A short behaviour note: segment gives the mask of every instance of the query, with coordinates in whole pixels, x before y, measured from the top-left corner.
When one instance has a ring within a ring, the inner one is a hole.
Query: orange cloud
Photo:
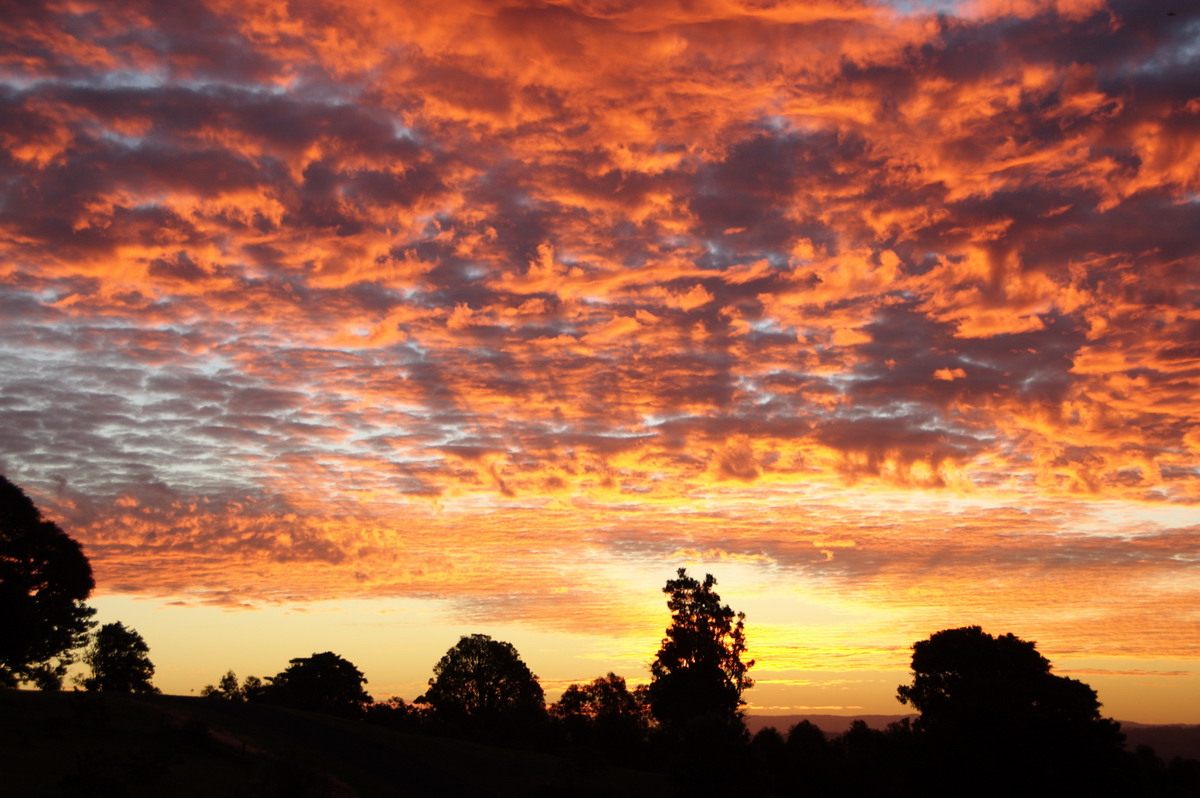
[[[867,608],[852,630],[880,644],[830,637],[857,666],[894,665],[932,623],[1019,621],[1073,653],[1095,646],[1145,656],[1197,657],[1174,619],[1195,612],[1200,595],[1188,580],[1200,482],[1195,418],[1198,139],[1189,32],[1196,14],[1101,2],[980,2],[938,15],[875,3],[506,3],[322,3],[212,2],[179,7],[70,5],[15,11],[0,24],[0,392],[0,470],[30,488],[82,539],[110,589],[226,601],[250,583],[254,602],[344,596],[458,597],[457,613],[636,634],[660,622],[618,573],[657,579],[679,557],[746,570],[770,585],[793,579]],[[779,657],[800,657],[784,640],[800,622],[783,620],[771,634]],[[604,620],[609,598],[630,612],[630,621]],[[580,563],[602,563],[603,575],[580,576]]]

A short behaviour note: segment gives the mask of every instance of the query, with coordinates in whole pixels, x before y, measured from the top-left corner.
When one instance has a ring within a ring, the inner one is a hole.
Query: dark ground
[[[0,794],[7,798],[158,798],[259,797],[318,798],[461,796],[469,798],[520,796],[662,796],[662,776],[532,752],[495,748],[462,741],[402,733],[356,721],[260,705],[240,705],[198,698],[163,696],[141,697],[70,692],[54,693],[0,690]]]

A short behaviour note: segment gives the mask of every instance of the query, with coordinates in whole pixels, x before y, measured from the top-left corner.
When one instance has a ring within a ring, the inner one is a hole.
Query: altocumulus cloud
[[[357,594],[460,597],[462,614],[603,625],[604,575],[642,558],[730,559],[896,609],[904,635],[955,612],[1005,606],[1075,648],[1117,626],[1144,630],[1143,649],[1195,657],[1195,641],[1158,610],[1196,613],[1194,526],[1174,520],[1200,499],[1196,406],[1200,175],[1199,14],[1137,2],[977,3],[962,15],[907,12],[868,2],[457,3],[452,15],[434,3],[195,3],[10,4],[0,26],[0,465],[87,543],[103,586],[232,602]],[[1160,513],[1135,535],[1103,519],[1112,506]],[[500,572],[529,574],[524,587],[497,589]],[[537,600],[569,577],[571,591]]]

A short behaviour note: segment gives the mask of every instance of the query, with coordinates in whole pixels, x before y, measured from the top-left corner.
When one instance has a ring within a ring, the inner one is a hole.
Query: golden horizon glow
[[[229,668],[265,676],[336,641],[382,692],[410,698],[458,634],[505,632],[551,690],[614,670],[637,683],[663,632],[662,583],[681,565],[718,576],[722,597],[748,615],[756,708],[834,707],[893,715],[911,644],[941,628],[970,624],[1035,640],[1059,670],[1098,686],[1107,712],[1129,720],[1200,722],[1200,412],[1200,124],[1194,67],[1200,12],[1100,0],[618,2],[517,0],[280,3],[195,0],[167,7],[82,1],[15,8],[0,26],[0,470],[85,546],[97,574],[97,606],[145,634],[168,691],[196,690]],[[218,617],[228,621],[254,651],[224,650]]]

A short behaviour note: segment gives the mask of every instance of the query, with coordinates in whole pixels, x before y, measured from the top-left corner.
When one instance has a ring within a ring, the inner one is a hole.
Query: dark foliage
[[[795,725],[789,730],[786,743],[787,751],[787,773],[790,783],[807,785],[816,794],[824,794],[833,787],[833,766],[829,743],[823,731],[810,721],[805,720]]]
[[[834,741],[832,747],[836,777],[834,783],[842,795],[866,798],[885,794],[898,795],[921,795],[922,791],[913,791],[910,786],[911,729],[906,726],[894,726],[885,731],[869,728],[863,720],[855,720],[849,729]]]
[[[438,722],[445,730],[486,738],[515,735],[521,737],[537,736],[546,718],[544,692],[537,679],[510,643],[494,640],[484,633],[462,637],[435,666],[428,690],[416,702],[429,705]]]
[[[586,684],[572,684],[563,693],[559,701],[551,707],[551,714],[557,721],[567,743],[596,749],[608,754],[628,759],[636,757],[640,748],[644,746],[650,722],[647,690],[642,686],[630,692],[624,678],[611,672]]]
[[[1158,767],[1161,763],[1155,762],[1151,756],[1151,767],[1156,771],[1161,772],[1161,780],[1154,782],[1161,790],[1156,794],[1174,796],[1187,796],[1187,798],[1200,798],[1200,760],[1188,758],[1175,757],[1160,771]]]
[[[310,711],[348,717],[360,717],[373,699],[362,687],[368,681],[353,664],[333,652],[321,652],[308,657],[292,659],[285,670],[273,677],[268,677],[266,687],[258,688],[248,680],[242,693],[254,700]]]
[[[201,692],[202,697],[238,702],[246,700],[246,695],[233,670],[229,670],[222,676],[217,685],[206,685]]]
[[[260,677],[252,675],[246,677],[242,684],[241,693],[244,700],[248,702],[255,701],[260,701],[265,698],[268,686]]]
[[[83,603],[94,587],[91,567],[79,544],[53,523],[44,519],[40,512],[20,488],[0,475],[0,686],[14,686],[21,682],[32,682],[42,689],[58,689],[68,666],[73,662],[72,651],[85,645],[94,610]]]
[[[82,658],[89,667],[92,674],[81,681],[88,691],[152,694],[159,692],[151,682],[155,668],[148,656],[149,648],[139,633],[132,629],[127,629],[120,621],[101,626]]]
[[[742,720],[742,693],[754,683],[746,674],[754,663],[741,660],[746,651],[743,613],[735,613],[715,592],[716,579],[709,573],[702,582],[690,577],[684,568],[677,570],[677,578],[668,580],[664,588],[672,618],[652,667],[648,693],[652,714],[658,725],[656,738],[678,794],[699,795],[753,795],[754,785],[744,777],[750,767],[747,746],[748,736]],[[721,768],[712,768],[715,762],[722,762]]]
[[[756,793],[782,795],[786,793],[790,785],[787,772],[788,749],[784,736],[774,727],[768,726],[755,733],[749,743],[751,770],[750,778],[754,784]]]
[[[716,714],[702,714],[658,729],[653,741],[674,789],[674,795],[691,797],[704,796],[737,798],[762,794],[753,777],[754,769],[748,744],[749,736],[740,717],[733,720]]]
[[[707,727],[717,723],[736,728],[741,726],[742,692],[754,684],[746,673],[755,663],[741,661],[746,649],[744,629],[744,613],[736,613],[727,605],[722,605],[720,597],[715,591],[716,579],[709,573],[702,583],[687,575],[686,569],[679,568],[676,579],[668,580],[663,590],[669,597],[667,603],[673,617],[651,669],[652,679],[649,689],[649,698],[653,716],[668,731],[699,722]]]
[[[1030,784],[1042,784],[1048,792],[1109,794],[1128,778],[1129,761],[1122,756],[1123,738],[1118,723],[1101,717],[1095,691],[1082,682],[1050,673],[1050,662],[1036,651],[1035,644],[1008,634],[995,638],[974,626],[942,631],[913,645],[913,684],[899,687],[899,701],[913,705],[921,714],[914,727],[929,794],[954,795],[966,781],[987,777],[976,794],[1008,795]]]
[[[804,721],[792,727],[786,738],[771,727],[763,728],[749,743],[750,763],[744,780],[752,786],[748,794],[768,796],[804,796],[815,795],[871,798],[882,795],[895,797],[924,795],[921,789],[915,789],[911,781],[912,732],[908,724],[896,724],[883,731],[868,727],[864,721],[856,720],[845,733],[828,741],[823,732],[810,722]]]
[[[542,795],[611,794],[587,781],[611,768],[639,769],[634,778],[662,781],[654,794],[688,796],[770,796],[913,797],[1039,795],[1200,797],[1200,761],[1176,758],[1167,763],[1146,745],[1127,753],[1118,723],[1102,717],[1095,691],[1080,681],[1051,674],[1051,664],[1031,643],[1009,634],[994,638],[977,627],[949,628],[913,645],[913,683],[898,687],[899,700],[921,713],[880,731],[857,719],[844,734],[830,739],[810,721],[796,723],[785,735],[770,727],[750,738],[742,721],[742,693],[749,685],[743,617],[721,603],[711,574],[701,583],[682,570],[664,588],[673,617],[652,670],[653,683],[632,690],[615,672],[566,689],[547,714],[541,685],[511,644],[480,634],[465,636],[436,664],[427,692],[411,705],[396,697],[376,705],[365,691],[366,678],[351,663],[330,652],[291,660],[289,668],[265,681],[252,676],[240,684],[232,670],[203,689],[205,714],[282,729],[310,750],[336,751],[357,770],[395,777],[430,794],[468,794],[445,773],[420,779],[415,757],[401,778],[393,765],[406,757],[343,722],[278,710],[272,704],[354,718],[408,734],[452,735],[511,748],[533,748],[562,757],[567,777],[540,781]],[[116,622],[101,627],[84,657],[93,675],[82,682],[92,691],[154,692],[148,648],[138,633]],[[138,755],[113,758],[77,758],[80,766],[65,775],[62,789],[72,794],[122,794],[126,786],[166,781],[173,759]],[[215,756],[225,751],[203,721],[176,720],[164,713],[159,736],[173,745],[172,758],[186,747]],[[338,784],[290,759],[279,775],[260,781],[284,794],[340,794]],[[103,736],[114,723],[107,706],[124,700],[91,693],[43,698],[72,700],[73,726]],[[255,758],[244,742],[238,756]],[[57,720],[45,728],[59,735]]]
[[[427,721],[428,707],[407,703],[402,698],[392,697],[386,701],[374,703],[367,707],[365,719],[370,723],[392,729],[409,732],[424,732],[429,730]]]

